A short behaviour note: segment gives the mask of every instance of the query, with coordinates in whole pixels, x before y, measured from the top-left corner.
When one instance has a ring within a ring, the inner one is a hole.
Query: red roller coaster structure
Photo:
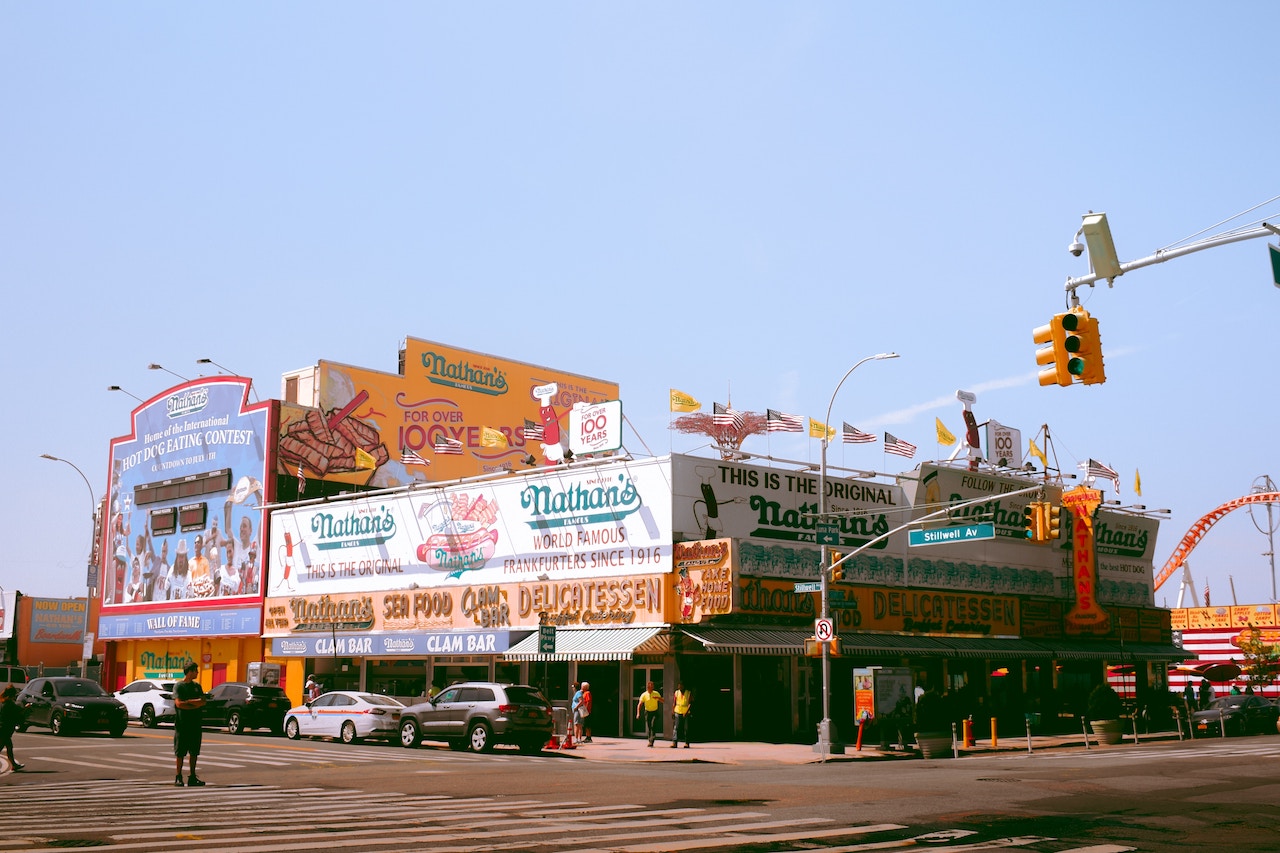
[[[1260,503],[1280,503],[1280,492],[1261,492],[1240,497],[1227,502],[1206,514],[1193,524],[1161,570],[1154,577],[1153,591],[1157,589],[1180,569],[1189,554],[1212,526],[1219,520],[1231,512],[1244,506]]]

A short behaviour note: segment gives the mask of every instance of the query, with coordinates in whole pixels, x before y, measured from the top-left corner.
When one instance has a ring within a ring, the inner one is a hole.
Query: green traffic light
[[[1061,324],[1066,331],[1076,331],[1079,324],[1079,315],[1073,312],[1069,312],[1062,315]]]
[[[1069,359],[1067,364],[1068,372],[1074,376],[1080,376],[1084,373],[1085,367],[1085,359],[1077,357]]]

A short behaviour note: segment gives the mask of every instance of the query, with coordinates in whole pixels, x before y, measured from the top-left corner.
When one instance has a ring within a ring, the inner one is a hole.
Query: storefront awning
[[[637,654],[665,654],[670,644],[662,626],[654,627],[594,628],[558,628],[556,632],[556,651],[551,653],[539,652],[539,634],[535,632],[519,642],[502,656],[508,661],[627,661]]]
[[[1009,638],[979,638],[945,637],[940,640],[947,646],[951,647],[953,656],[995,659],[1003,657],[1020,659],[1037,658],[1047,659],[1053,657],[1053,652],[1048,648],[1028,640]]]
[[[803,629],[733,628],[709,627],[681,628],[683,634],[699,643],[709,652],[728,654],[755,655],[803,655],[805,651],[805,640],[812,637],[812,630]]]
[[[1120,663],[1125,661],[1148,660],[1180,661],[1189,657],[1188,653],[1179,647],[1168,644],[1128,643],[1122,644],[1112,641],[1062,640],[1046,639],[1040,642],[1052,651],[1055,659],[1104,660]]]
[[[951,648],[939,640],[931,637],[907,635],[868,633],[843,633],[838,636],[841,654],[851,654],[857,652],[874,655],[915,655],[946,656],[950,654]]]

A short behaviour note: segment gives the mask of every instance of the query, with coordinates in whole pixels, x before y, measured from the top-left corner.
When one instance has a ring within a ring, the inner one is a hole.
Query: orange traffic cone
[[[563,739],[561,740],[560,749],[572,749],[576,748],[573,739],[572,730],[570,729],[565,735]]]

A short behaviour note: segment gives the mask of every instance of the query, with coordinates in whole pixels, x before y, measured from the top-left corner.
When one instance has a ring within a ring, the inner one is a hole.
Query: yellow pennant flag
[[[377,462],[373,455],[358,447],[355,450],[355,467],[358,469],[366,469],[371,470],[377,468]]]
[[[701,407],[701,403],[691,396],[674,388],[670,390],[670,411],[675,412],[694,412],[699,411]]]
[[[1033,438],[1029,440],[1029,453],[1039,459],[1042,465],[1047,468],[1047,459],[1045,454],[1037,445]]]
[[[937,437],[937,441],[939,445],[949,446],[956,443],[956,438],[943,424],[940,418],[935,418],[936,422]]]
[[[482,426],[480,442],[480,445],[484,447],[497,447],[499,448],[508,447],[508,443],[506,438],[500,430]]]
[[[1141,496],[1141,482],[1139,470],[1135,469],[1134,489],[1136,496]]]
[[[828,426],[809,417],[809,433],[810,437],[819,438],[826,438],[829,442],[835,435],[835,430]]]

